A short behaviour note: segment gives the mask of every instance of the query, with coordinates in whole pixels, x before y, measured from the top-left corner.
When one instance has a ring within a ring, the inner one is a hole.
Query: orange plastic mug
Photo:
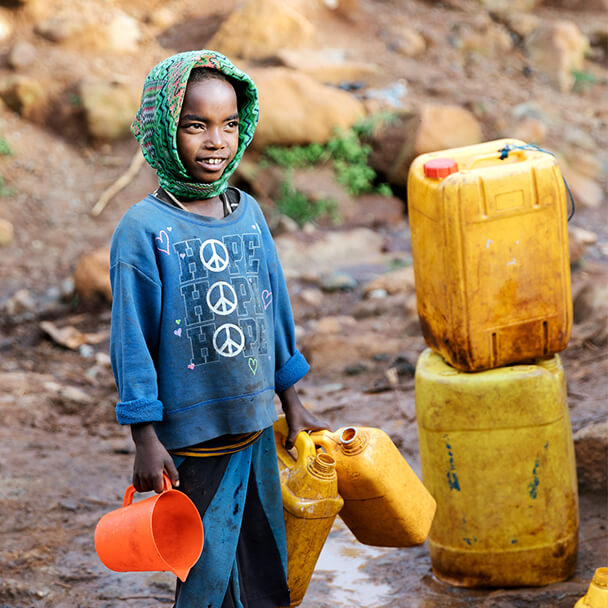
[[[126,490],[122,507],[103,516],[97,524],[95,532],[95,546],[97,554],[105,566],[112,570],[121,572],[132,571],[172,571],[181,581],[185,581],[191,568],[197,561],[202,551],[204,539],[203,525],[199,514],[193,502],[183,493],[172,488],[169,478],[165,474],[163,492],[133,504],[133,498],[136,491],[132,485]]]

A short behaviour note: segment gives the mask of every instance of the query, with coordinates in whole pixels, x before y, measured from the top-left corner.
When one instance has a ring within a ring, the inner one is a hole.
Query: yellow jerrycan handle
[[[463,163],[463,169],[468,170],[473,169],[476,164],[491,161],[495,161],[500,158],[500,150],[497,150],[497,152],[492,154],[483,154],[472,157],[468,162]],[[519,161],[526,160],[527,152],[528,151],[514,148],[508,150],[508,157],[517,156]]]
[[[310,457],[314,458],[316,454],[315,444],[309,435],[306,431],[301,431],[297,436],[295,442],[295,447],[297,451],[297,460],[295,460],[285,447],[284,443],[289,433],[289,428],[285,416],[281,415],[277,421],[273,425],[273,431],[282,438],[282,441],[276,442],[277,456],[286,467],[291,468],[297,463],[302,464]]]

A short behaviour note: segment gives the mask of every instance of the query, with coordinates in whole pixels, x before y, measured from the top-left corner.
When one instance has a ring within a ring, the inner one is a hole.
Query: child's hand
[[[286,439],[285,444],[286,449],[291,449],[294,445],[297,435],[304,430],[313,430],[311,431],[326,429],[331,430],[329,425],[326,421],[318,419],[317,417],[304,407],[299,398],[294,387],[291,387],[279,395],[288,425],[289,429],[289,433]]]
[[[157,493],[162,492],[164,484],[162,472],[166,472],[175,487],[179,486],[179,476],[172,458],[158,438],[151,423],[131,425],[133,439],[136,445],[136,451],[133,472],[133,484],[137,492],[144,492],[153,490]]]

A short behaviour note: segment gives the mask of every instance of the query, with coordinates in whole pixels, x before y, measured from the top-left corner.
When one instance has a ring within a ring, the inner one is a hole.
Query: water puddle
[[[363,569],[369,561],[382,556],[392,550],[363,545],[358,542],[341,520],[337,519],[319,557],[309,589],[301,608],[329,605],[336,608],[341,607],[365,606],[369,607],[385,605],[389,601],[390,585],[376,582],[367,575]],[[324,579],[325,585],[320,584]]]

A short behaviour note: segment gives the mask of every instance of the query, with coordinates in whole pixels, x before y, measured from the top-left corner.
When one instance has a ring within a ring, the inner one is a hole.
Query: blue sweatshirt
[[[154,422],[158,437],[168,450],[186,447],[221,435],[249,432],[269,427],[276,418],[274,394],[292,386],[307,373],[309,365],[295,346],[294,324],[285,281],[273,240],[260,208],[254,199],[241,191],[241,202],[233,213],[222,219],[200,216],[174,207],[150,195],[129,209],[118,225],[112,238],[110,268],[113,297],[110,351],[120,399],[116,408],[118,422],[122,424]]]

